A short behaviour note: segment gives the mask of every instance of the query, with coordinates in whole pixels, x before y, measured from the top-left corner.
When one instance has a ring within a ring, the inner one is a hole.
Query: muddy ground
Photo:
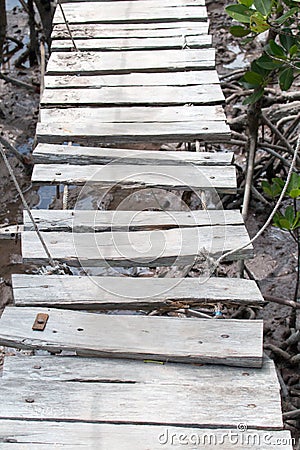
[[[35,127],[38,116],[39,92],[38,93],[39,68],[30,68],[26,66],[16,69],[13,64],[14,57],[5,68],[11,76],[37,87],[35,93],[0,80],[0,132],[25,154],[31,150],[35,132]],[[271,226],[255,243],[255,258],[247,262],[247,266],[259,284],[263,294],[292,299],[294,293],[295,275],[297,259],[295,246],[287,234]],[[217,50],[217,62],[219,74],[245,67],[257,49],[250,47],[247,53],[243,55],[234,39],[229,35],[227,27],[231,24],[223,10],[226,1],[208,1],[214,44]],[[12,273],[29,272],[36,269],[22,265],[20,250],[20,243],[13,240],[0,242],[0,308],[13,301],[9,279]],[[280,346],[289,334],[290,308],[273,303],[268,303],[263,310],[258,312],[257,317],[263,317],[265,321],[265,341]],[[22,206],[15,188],[10,179],[2,160],[0,160],[0,224],[4,226],[8,224],[22,223]],[[56,189],[40,189],[31,187],[30,176],[19,162],[13,158],[9,158],[26,198],[31,207],[49,207]],[[28,31],[26,17],[18,5],[8,13],[8,35],[16,37],[24,43],[28,42]],[[266,220],[268,211],[265,206],[253,199],[247,225],[250,235],[254,235]],[[289,367],[281,361],[277,360],[285,383],[299,389],[300,382],[299,371]],[[237,264],[228,264],[223,266],[223,272],[231,276],[237,276]],[[245,164],[245,155],[236,147],[237,160],[239,165]],[[292,402],[295,408],[300,408],[300,389],[297,396],[293,397]],[[293,423],[290,427],[295,435],[297,434]],[[110,207],[115,207],[116,201],[112,199]],[[291,404],[284,404],[284,408],[290,408]],[[228,108],[227,113],[232,114],[232,109]],[[198,275],[194,272],[192,276]]]

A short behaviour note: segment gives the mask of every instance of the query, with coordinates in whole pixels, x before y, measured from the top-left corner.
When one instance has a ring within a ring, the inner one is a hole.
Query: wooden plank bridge
[[[163,448],[247,449],[292,449],[290,433],[283,430],[279,384],[273,362],[263,355],[263,321],[189,317],[153,316],[153,311],[179,311],[196,315],[198,306],[231,305],[262,307],[264,300],[254,281],[233,278],[217,278],[205,273],[199,278],[184,277],[191,267],[231,251],[228,260],[250,258],[253,250],[239,211],[223,211],[219,196],[235,194],[237,185],[232,153],[158,150],[161,143],[196,142],[197,151],[203,143],[225,141],[230,133],[222,107],[224,99],[215,68],[215,57],[204,0],[61,1],[68,27],[58,6],[55,14],[52,38],[52,50],[45,77],[37,134],[32,181],[37,184],[63,185],[66,194],[70,185],[91,189],[130,193],[150,191],[156,202],[148,211],[137,199],[133,207],[102,210],[100,206],[82,210],[76,205],[70,209],[30,211],[53,260],[78,270],[73,276],[44,269],[40,275],[13,275],[14,305],[6,308],[0,320],[0,344],[30,351],[6,357],[0,392],[0,447],[4,449],[81,448],[108,450],[156,450]],[[48,265],[49,259],[28,214],[25,210],[22,231],[22,255],[25,262]],[[187,191],[198,193],[202,201],[202,210],[160,205],[170,190],[178,200]],[[110,274],[110,268],[142,267],[166,268],[151,278]],[[218,199],[213,209],[205,207],[207,195]],[[109,271],[88,277],[90,267]],[[173,265],[181,270],[170,276]]]

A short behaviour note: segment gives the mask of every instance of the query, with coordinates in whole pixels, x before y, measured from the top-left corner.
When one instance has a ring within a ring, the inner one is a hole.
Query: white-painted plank
[[[214,189],[220,192],[234,193],[236,189],[236,175],[234,166],[196,166],[192,165],[184,166],[157,166],[145,165],[147,166],[125,164],[121,165],[90,165],[86,166],[62,164],[36,164],[34,168],[31,181],[41,183],[68,184],[73,184],[82,185],[87,183],[91,185],[112,186],[117,185],[123,189],[155,187],[159,188],[183,190],[197,190]]]
[[[242,216],[238,210],[206,210],[184,211],[136,211],[114,210],[31,210],[31,213],[36,223],[41,231],[58,231],[81,232],[126,231],[137,231],[146,230],[212,226],[242,225],[243,221]],[[23,213],[24,231],[35,231],[26,209]]]
[[[145,105],[184,105],[188,103],[211,105],[224,102],[224,96],[220,85],[209,85],[187,86],[155,86],[155,89],[151,86],[133,86],[111,87],[104,87],[100,89],[83,89],[79,88],[75,89],[62,88],[58,89],[45,89],[40,102],[42,107],[55,107],[78,106],[87,105],[91,106],[112,105],[132,105],[136,104]]]
[[[53,52],[47,66],[47,75],[63,75],[74,74],[79,75],[83,74],[88,75],[136,72],[148,72],[163,71],[167,72],[174,71],[196,70],[207,69],[214,69],[215,65],[215,50],[211,48],[207,49],[162,50],[144,51],[129,51],[107,52],[100,53],[98,52]]]
[[[42,448],[48,449],[56,447],[61,449],[68,450],[87,448],[91,450],[141,450],[161,450],[162,447],[179,450],[183,447],[188,450],[194,450],[195,446],[209,450],[234,450],[238,448],[236,441],[245,449],[246,445],[253,450],[283,450],[293,450],[292,441],[290,431],[267,431],[252,429],[245,432],[237,432],[237,428],[226,429],[170,427],[145,425],[114,425],[108,424],[55,422],[16,420],[1,420],[0,425],[0,437],[3,441],[0,447],[6,450],[38,450]]]
[[[36,164],[51,163],[65,163],[85,165],[96,164],[102,165],[109,164],[118,164],[159,165],[172,165],[177,166],[186,165],[207,166],[220,165],[225,166],[230,165],[233,160],[233,152],[226,153],[222,152],[215,153],[203,152],[167,151],[151,151],[105,148],[72,146],[62,145],[38,144],[33,153],[33,159]]]
[[[153,38],[191,36],[207,35],[209,30],[209,25],[208,21],[202,22],[192,22],[194,21],[185,22],[179,21],[181,22],[168,22],[164,23],[160,22],[152,23],[147,22],[116,24],[94,24],[82,25],[70,24],[69,26],[74,39],[84,39],[123,38]],[[61,39],[70,39],[70,35],[64,23],[59,25],[54,25],[51,37],[52,40]]]
[[[53,382],[73,382],[124,383],[136,383],[162,385],[187,386],[203,386],[211,387],[211,385],[219,384],[222,379],[222,387],[233,385],[238,390],[256,386],[263,390],[272,387],[280,389],[274,362],[265,357],[261,368],[245,368],[215,365],[202,365],[171,363],[158,364],[157,362],[106,358],[92,358],[57,356],[7,356],[4,361],[3,382],[22,380],[26,381]]]
[[[201,70],[199,71],[175,72],[165,72],[163,77],[161,73],[133,73],[109,75],[95,75],[91,76],[79,75],[59,75],[61,76],[49,75],[45,75],[45,88],[97,88],[123,86],[187,86],[215,84],[219,84],[219,80],[217,72],[214,70]]]
[[[145,122],[141,123],[135,122],[117,123],[95,123],[88,121],[73,123],[37,123],[37,138],[40,143],[59,143],[70,141],[86,145],[100,145],[104,143],[113,143],[152,142],[157,142],[161,143],[170,142],[185,142],[197,140],[209,142],[221,142],[228,141],[231,135],[230,128],[225,122],[219,121],[204,121],[200,123],[194,122],[165,122],[161,123]]]
[[[0,320],[0,344],[4,345],[30,349],[37,348],[53,351],[65,349],[92,356],[124,357],[132,359],[154,359],[159,361],[209,363],[248,367],[262,367],[262,339],[263,321],[235,320],[188,319],[162,317],[155,317],[132,315],[114,315],[86,313],[67,310],[40,308],[27,308],[7,307]],[[47,313],[49,317],[46,327],[43,332],[32,330],[32,326],[38,313]],[[147,423],[147,415],[141,414],[142,419]],[[172,413],[174,417],[174,410],[172,404]],[[126,415],[123,409],[121,414]],[[215,392],[214,383],[212,387]]]
[[[205,6],[205,0],[165,0],[163,4],[171,6],[186,5]],[[105,2],[116,2],[116,0],[102,0],[97,2],[99,6],[105,8],[106,4]],[[148,1],[151,3],[149,4],[153,3],[153,0],[138,0],[140,4],[140,2],[146,1],[145,6],[146,6]],[[128,4],[128,1],[130,1],[130,3],[135,0],[117,0]],[[70,0],[61,0],[61,3],[70,3]],[[72,0],[72,3],[79,1],[81,2],[82,0],[77,0]],[[154,0],[155,3],[156,1],[158,5],[160,4],[158,0]],[[84,1],[88,2],[94,0],[83,0]]]
[[[212,43],[212,38],[210,35],[188,36],[182,36],[176,37],[167,37],[145,38],[129,38],[89,39],[76,39],[76,47],[81,51],[90,51],[135,50],[170,49],[175,48],[179,49],[188,48],[200,48],[211,47]],[[71,39],[68,40],[65,39],[61,40],[53,40],[51,47],[51,51],[73,51],[74,47]]]
[[[71,309],[127,309],[154,308],[174,305],[180,301],[182,305],[225,304],[255,306],[263,304],[264,300],[255,282],[250,280],[223,278],[144,278],[116,277],[65,276],[51,275],[52,276],[20,275],[12,275],[14,300],[15,306],[32,306],[59,307]]]
[[[138,1],[130,2],[122,1],[106,2],[102,8],[98,2],[92,2],[64,3],[64,11],[67,21],[72,24],[107,23],[138,22],[156,22],[179,21],[186,21],[190,20],[197,21],[206,21],[208,17],[206,7],[201,5],[199,6],[193,2],[182,4],[171,4],[148,0],[146,1]],[[60,8],[57,8],[53,19],[53,24],[64,23],[64,19],[62,14]]]
[[[51,254],[53,259],[62,261],[72,266],[93,266],[104,267],[117,266],[121,267],[148,266],[154,267],[168,265],[193,265],[199,257],[208,254],[213,257],[218,257],[224,252],[236,249],[249,243],[249,237],[244,226],[234,226],[220,227],[210,227],[184,228],[179,229],[129,232],[79,233],[57,232],[42,232],[42,235]],[[47,264],[48,259],[42,246],[35,232],[28,231],[22,234],[22,252],[24,263]],[[239,250],[229,256],[227,260],[233,260],[241,258],[247,258],[252,256],[252,246],[248,245],[245,249]]]

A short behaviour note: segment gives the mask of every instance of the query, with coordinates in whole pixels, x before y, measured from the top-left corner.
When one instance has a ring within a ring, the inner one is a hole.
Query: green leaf
[[[286,193],[290,198],[297,199],[300,195],[300,175],[294,172],[293,171]]]
[[[274,199],[281,194],[283,186],[284,186],[284,182],[282,179],[278,178],[273,178],[272,180],[272,184],[267,182],[268,181],[262,181],[261,185],[263,190],[270,198]]]
[[[256,60],[254,60],[251,64],[251,70],[255,72],[260,74],[261,75],[265,78],[271,71],[267,69],[263,68],[257,64]]]
[[[253,13],[250,19],[250,27],[252,31],[258,33],[262,33],[269,29],[271,27],[270,26],[267,22],[265,17],[259,12],[254,12],[256,13]]]
[[[279,75],[279,82],[281,90],[286,91],[290,88],[294,80],[293,68],[287,68],[283,70],[282,70]]]
[[[295,56],[298,52],[299,50],[297,45],[295,44],[291,46],[289,50],[289,53],[291,57]]]
[[[291,226],[292,226],[295,219],[294,210],[293,206],[288,206],[285,211],[284,215],[286,219],[287,219]]]
[[[283,28],[282,31],[282,33],[284,33],[279,35],[279,40],[281,44],[286,50],[288,52],[289,52],[291,47],[296,43],[296,39],[295,38],[292,34],[290,29],[288,28]]]
[[[230,32],[233,36],[238,37],[244,37],[251,33],[251,30],[243,27],[241,26],[234,26],[230,27]]]
[[[249,96],[243,101],[243,104],[246,105],[256,103],[264,94],[264,90],[261,86],[261,88],[257,89]]]
[[[290,230],[291,228],[290,222],[279,212],[277,212],[274,216],[273,221],[273,225],[283,230]]]
[[[238,4],[239,3],[248,7],[252,6],[254,0],[238,0]]]
[[[254,4],[258,12],[260,12],[263,16],[267,17],[271,12],[272,8],[272,0],[254,0]]]
[[[274,40],[270,40],[268,45],[265,48],[265,49],[268,53],[277,57],[278,58],[282,59],[286,59],[286,54],[283,48],[284,47],[282,47],[276,43],[275,42]]]
[[[299,9],[298,7],[294,7],[292,8],[284,14],[275,20],[275,22],[279,25],[281,25],[287,20],[294,15],[299,11]],[[299,0],[295,0],[293,1],[297,1]]]
[[[225,9],[228,15],[234,19],[242,23],[250,23],[250,18],[253,12],[254,11],[245,6],[241,4],[234,4],[226,7]]]
[[[244,80],[248,83],[253,86],[261,86],[261,85],[263,82],[263,78],[260,74],[253,71],[247,71],[243,77],[243,81]]]
[[[256,60],[256,63],[261,67],[268,70],[273,70],[278,68],[282,66],[284,62],[285,61],[280,61],[272,59],[271,57],[266,54],[263,54],[261,57]]]
[[[298,211],[294,220],[292,228],[294,231],[295,229],[300,227],[300,211]]]

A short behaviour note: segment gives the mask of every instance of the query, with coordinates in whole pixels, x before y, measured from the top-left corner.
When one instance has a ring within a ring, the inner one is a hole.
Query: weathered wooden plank
[[[72,266],[95,266],[104,267],[117,266],[122,267],[145,266],[157,267],[172,264],[176,266],[194,264],[199,256],[207,253],[216,258],[226,251],[233,250],[250,242],[245,226],[236,226],[223,227],[202,227],[147,231],[90,233],[42,232],[43,237],[53,258],[67,263]],[[44,250],[35,232],[28,231],[22,234],[22,253],[24,261],[39,264],[46,264],[48,260]],[[252,245],[229,256],[228,260],[252,257]]]
[[[239,391],[233,386],[225,385],[225,389],[218,385],[218,389],[216,394],[216,386],[212,384],[204,389],[202,385],[192,386],[182,386],[122,383],[83,383],[69,382],[61,383],[25,382],[21,379],[15,382],[2,383],[0,394],[1,405],[0,418],[7,419],[17,419],[57,421],[73,421],[118,424],[181,426],[210,427],[236,427],[243,419],[249,428],[268,429],[282,429],[281,406],[280,397],[278,388],[271,387],[263,390],[255,386],[251,386]],[[176,405],[176,412],[174,415],[174,405]]]
[[[71,309],[129,309],[152,308],[169,306],[180,301],[183,305],[197,305],[222,303],[228,304],[253,306],[262,305],[264,301],[255,281],[218,278],[142,278],[117,277],[62,276],[12,275],[14,302],[16,306],[32,306],[59,307]]]
[[[100,89],[83,89],[79,88],[75,89],[64,88],[56,89],[45,89],[40,103],[42,107],[63,107],[89,105],[87,106],[116,105],[132,105],[136,104],[145,105],[184,105],[188,103],[210,105],[219,104],[224,101],[224,96],[220,85],[209,85],[187,86],[156,86],[154,90],[152,86],[133,86],[111,87],[104,87]]]
[[[167,151],[151,151],[105,148],[42,144],[38,144],[33,153],[33,159],[36,164],[51,163],[65,163],[86,165],[95,164],[103,165],[108,164],[120,164],[157,165],[172,165],[177,166],[193,164],[197,166],[216,165],[226,166],[231,164],[233,160],[233,152],[226,153],[222,152],[215,153],[203,152]]]
[[[266,431],[254,429],[243,432],[238,431],[236,427],[231,429],[170,427],[145,425],[116,425],[78,422],[74,423],[62,422],[14,420],[1,420],[0,429],[1,448],[8,450],[20,449],[27,450],[55,447],[62,449],[71,450],[79,448],[87,448],[91,450],[137,450],[160,450],[163,446],[168,449],[180,450],[183,446],[188,450],[194,450],[196,445],[207,450],[234,450],[239,447],[244,449],[249,447],[253,450],[293,450],[293,440],[289,431]]]
[[[210,35],[188,36],[183,35],[179,37],[132,38],[130,37],[126,38],[90,39],[77,39],[76,42],[77,49],[81,51],[99,51],[138,50],[167,49],[178,48],[176,49],[191,48],[200,48],[211,47],[212,43],[212,38]],[[53,40],[51,47],[51,51],[70,51],[75,49],[71,40],[62,39],[64,40]]]
[[[132,123],[94,123],[87,121],[88,122],[69,123],[38,123],[37,128],[37,138],[40,143],[59,143],[70,141],[86,145],[100,145],[104,143],[115,143],[150,142],[185,142],[197,140],[209,142],[219,142],[228,141],[231,135],[230,128],[225,122],[219,121],[204,121],[200,123],[194,122],[166,122],[153,124],[153,122]]]
[[[52,53],[47,66],[47,74],[50,75],[70,75],[74,74],[79,75],[90,75],[120,73],[139,72],[162,72],[209,69],[214,69],[215,65],[215,50],[211,48],[207,49],[162,50],[144,51],[129,51],[107,52],[100,53],[98,52],[56,52]]]
[[[159,73],[133,73],[109,75],[78,76],[74,75],[62,75],[58,76],[50,75],[45,75],[45,88],[97,88],[119,86],[186,86],[215,84],[219,84],[219,80],[217,72],[214,70],[201,70],[199,71],[177,72],[165,72],[163,76]]]
[[[171,6],[186,5],[196,5],[204,6],[205,4],[205,0],[167,0],[163,2],[165,3],[164,4]],[[105,7],[106,3],[102,3],[104,2],[111,1],[115,2],[117,0],[101,0],[101,2],[97,2],[100,7]],[[70,3],[70,0],[62,0],[61,3]],[[72,0],[72,3],[78,1],[83,1],[81,0]],[[123,1],[127,3],[128,3],[128,0],[120,0],[118,1]],[[95,1],[93,0],[82,0],[87,2],[91,1]],[[153,0],[149,0],[150,4],[153,3]],[[131,2],[136,0],[129,0]],[[147,2],[148,0],[142,0]],[[141,0],[139,0],[140,3]],[[156,3],[159,4],[159,2]]]
[[[173,3],[171,4],[148,0],[146,1],[140,1],[132,2],[122,1],[106,2],[102,9],[97,2],[64,3],[64,11],[67,21],[72,24],[106,23],[139,22],[156,22],[179,21],[206,21],[208,17],[206,7],[202,5],[198,5],[193,2],[187,2],[184,4]],[[61,12],[60,8],[57,8],[53,19],[53,24],[65,23]]]
[[[215,189],[220,192],[234,193],[236,188],[235,166],[195,166],[191,165],[187,166],[158,166],[146,165],[145,167],[138,165],[106,165],[102,166],[96,165],[90,165],[86,166],[62,164],[36,164],[34,168],[31,181],[41,183],[68,184],[75,184],[80,185],[84,184],[108,186],[117,185],[123,189],[155,187],[160,188],[183,190],[196,190]]]
[[[20,320],[20,308],[14,307],[7,307],[0,320],[0,339],[1,345],[5,345],[30,349],[38,348],[51,351],[64,350],[75,351],[83,355],[137,359],[153,359],[161,361],[208,363],[252,367],[262,367],[262,339],[263,321],[235,320],[188,319],[131,315],[118,315],[96,314],[65,310],[41,308],[22,308],[22,320]],[[45,330],[41,332],[31,330],[37,313],[48,313],[49,317]],[[148,419],[142,415],[146,423]],[[214,390],[216,385],[211,385]],[[122,411],[123,416],[127,415]],[[172,405],[173,417],[174,410]]]
[[[134,211],[112,210],[76,210],[30,210],[36,223],[41,231],[54,231],[79,232],[127,231],[135,231],[161,229],[181,228],[224,225],[243,225],[243,220],[239,210],[206,210],[184,211]],[[35,231],[26,209],[23,213],[24,231]]]
[[[134,360],[103,358],[86,358],[71,356],[47,356],[5,356],[3,372],[3,382],[22,380],[26,381],[53,382],[83,382],[106,383],[136,383],[162,385],[187,386],[205,386],[209,387],[220,384],[220,379],[223,388],[228,385],[234,386],[237,391],[251,387],[268,390],[271,386],[278,390],[280,389],[274,362],[264,357],[262,368],[245,368],[216,365],[201,365],[174,363],[157,364],[157,362],[145,362]]]
[[[6,226],[1,226],[0,229],[0,240],[7,239],[17,239],[20,234],[23,230],[23,226],[21,225],[10,225]]]
[[[202,22],[192,22],[194,21],[185,22],[179,21],[181,22],[168,22],[164,23],[160,22],[152,23],[140,23],[108,24],[95,24],[81,25],[71,24],[69,25],[72,35],[75,40],[78,39],[129,38],[145,38],[193,36],[198,35],[207,35],[209,30],[209,25],[208,21]],[[52,40],[61,39],[70,39],[70,35],[64,23],[59,25],[54,25],[51,37]]]

